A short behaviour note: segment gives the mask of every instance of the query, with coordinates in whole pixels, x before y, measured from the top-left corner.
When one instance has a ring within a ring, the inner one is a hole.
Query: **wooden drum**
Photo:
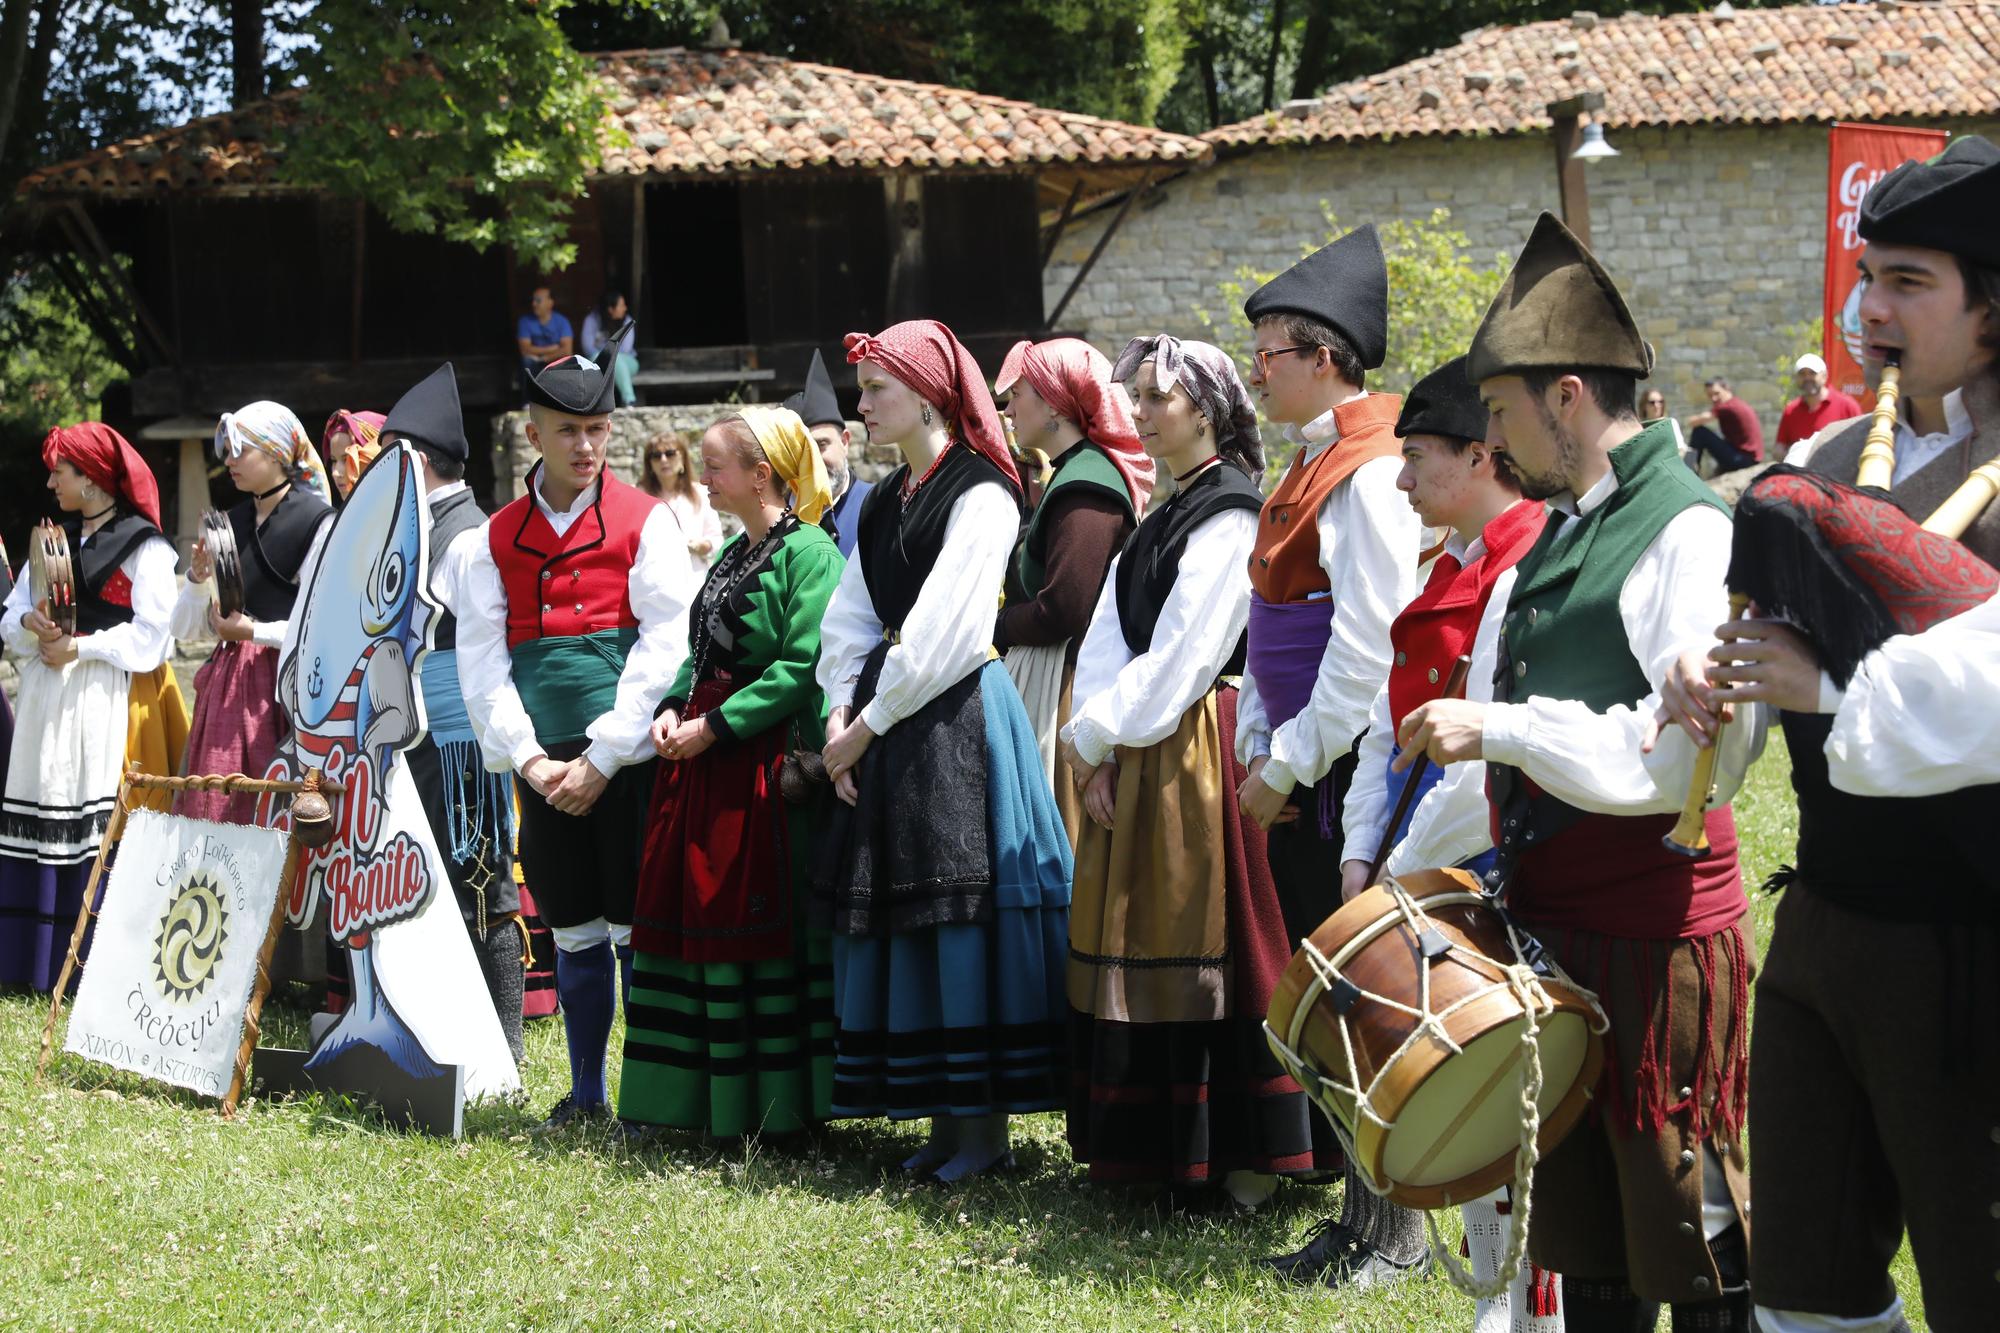
[[[1524,1133],[1524,1030],[1531,1007],[1539,1026],[1539,1151],[1550,1150],[1580,1117],[1602,1069],[1605,1018],[1595,999],[1550,963],[1541,973],[1530,970],[1504,920],[1465,870],[1433,869],[1389,879],[1366,890],[1327,919],[1295,955],[1276,987],[1264,1030],[1276,1055],[1340,1132],[1355,1165],[1389,1200],[1406,1207],[1435,1208],[1475,1199],[1512,1180]]]

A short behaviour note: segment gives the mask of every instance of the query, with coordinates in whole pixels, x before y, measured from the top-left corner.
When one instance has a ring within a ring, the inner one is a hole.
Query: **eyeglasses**
[[[1270,373],[1270,360],[1275,357],[1287,354],[1301,352],[1317,352],[1317,345],[1295,345],[1269,349],[1257,349],[1254,353],[1260,373],[1266,376]]]
[[[648,462],[658,461],[677,456],[673,451],[659,451],[657,452],[649,452],[646,456]]]

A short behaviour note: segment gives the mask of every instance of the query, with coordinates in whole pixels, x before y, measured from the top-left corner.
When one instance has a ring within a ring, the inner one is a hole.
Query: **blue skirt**
[[[925,925],[885,934],[834,934],[833,949],[836,1052],[832,1116],[885,1116],[898,1119],[1028,1112],[1061,1108],[1066,1088],[1065,977],[1072,856],[1025,711],[1003,666],[990,661],[979,674],[980,709],[964,711],[965,722],[983,726],[984,737],[964,737],[985,752],[985,821],[992,883],[986,920]],[[924,807],[904,810],[906,820],[925,819]],[[908,728],[942,699],[898,725]]]

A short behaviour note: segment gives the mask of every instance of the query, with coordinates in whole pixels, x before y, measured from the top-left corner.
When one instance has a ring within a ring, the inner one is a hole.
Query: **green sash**
[[[533,722],[538,742],[545,747],[584,740],[588,726],[613,707],[619,677],[638,634],[637,628],[616,628],[579,636],[546,637],[524,641],[512,649],[513,677],[523,704]]]

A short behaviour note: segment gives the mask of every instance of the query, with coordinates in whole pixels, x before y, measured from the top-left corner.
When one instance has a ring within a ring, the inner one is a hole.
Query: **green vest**
[[[1496,682],[1495,698],[1508,702],[1535,696],[1581,700],[1595,711],[1636,703],[1652,688],[1630,647],[1619,610],[1619,595],[1633,566],[1672,519],[1695,505],[1706,504],[1726,512],[1726,506],[1680,459],[1668,423],[1650,425],[1608,454],[1618,486],[1611,497],[1585,517],[1549,524],[1532,550],[1520,561],[1503,628],[1502,678]]]
[[[1084,440],[1065,454],[1028,523],[1025,535],[1018,549],[1014,573],[1017,587],[1009,590],[1011,595],[1017,592],[1022,600],[1032,600],[1040,594],[1045,583],[1046,535],[1043,529],[1043,520],[1059,490],[1067,486],[1086,484],[1105,490],[1123,504],[1129,517],[1131,510],[1130,494],[1122,475],[1103,450]]]

